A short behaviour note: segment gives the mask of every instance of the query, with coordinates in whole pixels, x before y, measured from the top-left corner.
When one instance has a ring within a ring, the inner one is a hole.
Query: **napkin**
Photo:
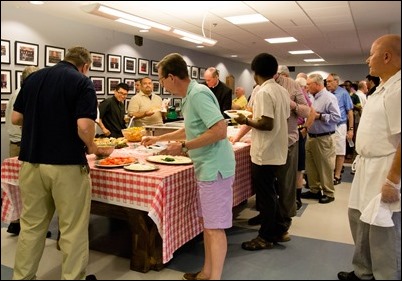
[[[391,203],[386,203],[381,201],[381,193],[380,193],[370,201],[366,208],[363,211],[361,217],[360,215],[360,220],[371,225],[374,225],[382,227],[391,227],[395,225],[392,220],[392,216],[393,212],[400,212],[401,208],[400,199],[399,197],[399,201]]]

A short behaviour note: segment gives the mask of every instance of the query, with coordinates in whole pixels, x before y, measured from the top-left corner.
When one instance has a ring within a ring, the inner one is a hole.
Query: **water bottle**
[[[353,140],[348,140],[349,147],[354,147],[354,143]]]

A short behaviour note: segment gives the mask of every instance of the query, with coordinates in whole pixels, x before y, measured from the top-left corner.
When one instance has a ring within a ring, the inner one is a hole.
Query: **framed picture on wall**
[[[149,75],[149,61],[145,59],[138,59],[138,74]]]
[[[161,91],[160,82],[155,80],[152,81],[153,85],[153,92],[158,95],[161,95]]]
[[[11,94],[11,70],[1,70],[1,94]]]
[[[125,112],[127,113],[128,112],[129,102],[130,104],[130,100],[128,97],[127,100],[126,98],[124,102],[125,104]]]
[[[15,64],[20,65],[38,66],[39,46],[38,44],[16,41],[15,44]]]
[[[92,71],[97,71],[101,72],[105,71],[105,54],[93,52],[90,52],[91,56],[92,62],[90,69]]]
[[[3,100],[2,98],[1,103],[1,123],[5,123],[6,116],[4,115],[6,115],[6,111],[8,103],[8,100]]]
[[[1,39],[1,63],[4,64],[9,64],[11,63],[10,46],[10,41],[8,40]]]
[[[52,66],[64,59],[65,51],[65,50],[66,49],[57,47],[45,45],[45,67]]]
[[[22,83],[22,72],[24,71],[15,71],[15,89],[17,89],[21,87]]]
[[[114,95],[114,91],[116,87],[120,82],[121,84],[121,78],[117,78],[109,77],[107,78],[108,84],[108,95]]]
[[[151,75],[158,76],[158,71],[157,67],[158,61],[151,61]]]
[[[93,76],[90,77],[90,78],[94,85],[95,90],[97,95],[101,95],[105,94],[105,77]]]
[[[194,79],[198,79],[199,75],[199,68],[194,66],[193,66],[191,68],[191,78]]]
[[[111,72],[116,72],[120,73],[121,71],[121,57],[120,55],[116,55],[108,54],[108,71]]]
[[[204,76],[206,69],[207,68],[199,68],[199,80],[204,80]]]
[[[181,109],[181,107],[182,99],[180,98],[173,98],[173,106],[177,109]]]
[[[125,83],[129,86],[129,90],[128,92],[129,96],[131,94],[135,94],[135,79],[127,78],[125,78],[124,80],[124,84]]]
[[[123,62],[124,60],[124,66],[123,71],[124,73],[128,73],[135,74],[136,72],[136,58],[132,57],[124,56]]]

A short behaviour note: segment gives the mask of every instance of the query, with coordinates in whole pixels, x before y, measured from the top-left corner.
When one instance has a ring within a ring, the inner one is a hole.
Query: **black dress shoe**
[[[341,271],[342,272],[339,272],[337,276],[339,280],[363,280],[361,279],[354,274],[354,271],[349,272],[345,272]],[[376,280],[373,278],[369,279],[372,280]]]
[[[15,235],[19,235],[21,227],[20,229],[20,223],[18,222],[13,222],[11,223],[10,223],[7,229],[7,232]]]
[[[248,225],[254,226],[256,225],[260,225],[262,221],[262,217],[261,214],[258,214],[258,215],[254,217],[249,219],[248,221]]]
[[[87,275],[85,280],[97,280],[96,276],[92,274],[91,275]]]
[[[324,195],[319,199],[319,203],[324,204],[330,203],[331,202],[335,200],[335,198],[334,197],[330,197],[326,195]]]
[[[301,198],[308,199],[318,199],[318,200],[322,197],[321,192],[314,193],[310,191],[306,191],[308,192],[301,193]]]

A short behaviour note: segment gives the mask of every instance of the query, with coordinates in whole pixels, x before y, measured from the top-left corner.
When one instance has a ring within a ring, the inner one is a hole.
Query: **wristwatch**
[[[181,149],[183,153],[187,153],[189,149],[186,147],[186,142],[184,141],[182,142],[181,143],[182,149]]]

